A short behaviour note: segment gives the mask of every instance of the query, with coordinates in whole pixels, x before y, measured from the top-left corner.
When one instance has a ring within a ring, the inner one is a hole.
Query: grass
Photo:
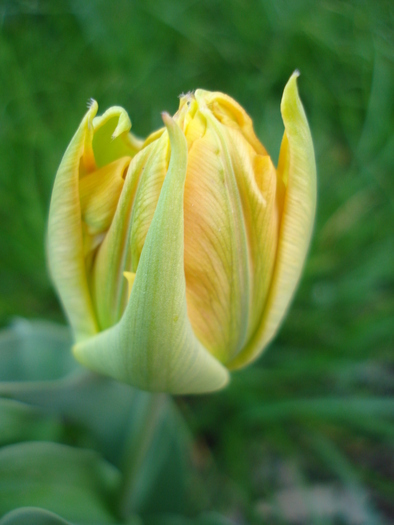
[[[279,505],[285,489],[341,488],[338,493],[350,498],[355,512],[360,509],[365,523],[387,523],[394,518],[394,474],[392,456],[394,429],[393,385],[394,241],[394,181],[393,177],[394,125],[394,9],[391,1],[249,1],[148,0],[144,2],[0,0],[0,238],[0,323],[5,326],[14,315],[62,320],[62,315],[47,275],[44,248],[45,227],[51,188],[58,164],[91,96],[97,99],[102,110],[111,105],[124,105],[131,117],[135,133],[143,136],[159,125],[161,110],[176,111],[178,94],[200,87],[227,92],[239,101],[253,117],[256,131],[276,162],[283,128],[278,108],[283,88],[293,69],[301,70],[299,86],[315,142],[319,182],[319,202],[314,238],[305,273],[292,308],[277,339],[255,366],[234,375],[231,387],[221,394],[177,400],[194,432],[197,462],[212,490],[207,506],[221,510],[241,523],[287,523]],[[338,509],[322,517],[310,505],[306,518],[312,523],[351,523],[351,516]]]

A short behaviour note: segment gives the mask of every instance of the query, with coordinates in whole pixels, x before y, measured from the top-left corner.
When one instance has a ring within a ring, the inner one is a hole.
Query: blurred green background
[[[291,310],[275,342],[253,367],[235,374],[229,388],[221,394],[174,400],[191,430],[194,467],[202,478],[207,492],[199,498],[203,510],[217,510],[236,523],[327,523],[376,524],[394,522],[394,364],[393,360],[394,266],[394,3],[389,0],[318,1],[304,0],[149,0],[141,1],[67,0],[0,0],[0,325],[5,326],[16,316],[65,322],[48,277],[45,260],[44,238],[51,188],[59,161],[85,111],[89,97],[97,99],[101,111],[114,104],[127,108],[136,134],[142,136],[161,125],[160,111],[176,112],[179,94],[199,87],[226,92],[242,104],[253,118],[257,133],[276,163],[283,129],[279,108],[283,87],[294,69],[300,69],[299,89],[310,123],[316,151],[319,194],[316,226],[306,270]]]

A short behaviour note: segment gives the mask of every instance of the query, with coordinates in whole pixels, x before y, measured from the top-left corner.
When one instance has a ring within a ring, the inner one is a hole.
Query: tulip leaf
[[[54,381],[65,377],[75,372],[79,367],[70,353],[71,337],[69,330],[62,326],[43,321],[32,322],[24,319],[16,319],[9,328],[0,331],[0,396],[1,394],[1,386],[6,382],[10,382],[10,388],[15,387],[17,383],[23,382],[26,386],[26,382],[32,383]]]
[[[53,513],[43,509],[31,507],[24,508],[20,508],[7,513],[0,521],[0,525],[72,525],[71,522],[65,520],[59,516]]]
[[[31,442],[7,446],[0,449],[0,514],[2,515],[17,508],[29,506],[41,507],[59,514],[72,521],[77,521],[109,523],[114,521],[110,503],[119,487],[120,477],[119,472],[111,465],[103,460],[95,453],[85,450],[76,449],[63,445],[46,442]]]
[[[74,360],[69,350],[70,334],[67,328],[47,322],[37,321],[33,322],[19,319],[9,328],[0,333],[0,370],[8,381],[0,383],[0,395],[5,395],[14,399],[0,399],[0,440],[2,444],[30,440],[57,440],[61,431],[61,422],[72,426],[74,435],[83,443],[87,441],[105,457],[120,468],[124,476],[122,495],[128,515],[137,509],[156,509],[171,512],[180,511],[185,499],[175,496],[181,494],[186,484],[186,459],[189,442],[183,423],[171,399],[165,396],[156,396],[83,370]],[[36,354],[51,363],[57,358],[59,367],[52,365],[52,377],[42,364],[44,373],[38,374],[34,366],[28,366]]]
[[[194,334],[187,315],[186,292],[183,257],[184,253],[183,230],[183,197],[187,160],[187,146],[185,137],[176,123],[167,115],[165,119],[171,143],[171,158],[156,210],[145,241],[129,301],[122,319],[117,325],[75,345],[74,354],[81,363],[97,371],[146,390],[174,393],[199,393],[221,389],[228,381],[228,372],[201,344]]]
[[[0,367],[6,382],[0,380],[0,395],[5,395],[13,399],[0,399],[0,444],[6,444],[26,440],[56,440],[61,437],[62,425],[71,425],[74,438],[78,438],[83,443],[89,442],[108,459],[120,468],[123,474],[122,503],[128,516],[139,509],[155,511],[178,512],[184,508],[185,498],[179,498],[187,484],[189,443],[183,422],[170,398],[133,389],[127,385],[82,370],[72,357],[69,349],[71,337],[67,328],[47,322],[18,319],[11,327],[0,333]],[[42,374],[38,373],[35,366],[28,366],[35,358],[44,358]],[[45,361],[51,363],[57,359],[57,365],[45,369]]]
[[[11,327],[0,332],[0,396],[4,396],[23,403],[14,403],[5,399],[4,418],[0,423],[0,429],[4,421],[4,442],[14,440],[24,439],[54,439],[56,432],[56,422],[58,417],[82,430],[90,432],[100,450],[108,459],[115,461],[122,453],[122,444],[132,411],[132,407],[141,401],[133,395],[137,392],[130,387],[96,375],[82,369],[72,356],[70,331],[65,327],[48,322],[17,319]],[[57,414],[49,418],[48,412]],[[22,429],[18,428],[17,421],[21,423]],[[29,429],[25,428],[29,421]]]
[[[131,512],[144,513],[175,512],[183,512],[187,510],[187,499],[186,488],[189,484],[189,475],[188,464],[191,442],[183,421],[170,397],[162,394],[149,396],[145,393],[140,393],[144,395],[139,405],[135,407],[131,421],[130,430],[127,441],[127,449],[120,463],[123,474],[123,479],[120,504],[122,515],[129,516]]]
[[[19,441],[34,440],[56,440],[60,434],[61,430],[61,423],[58,417],[46,414],[36,407],[31,407],[23,403],[9,399],[4,399],[0,398],[0,445]]]
[[[194,525],[235,525],[235,522],[231,521],[227,518],[221,515],[211,512],[213,513],[206,514],[199,517],[194,523]]]
[[[194,519],[193,519],[178,515],[158,515],[148,518],[144,523],[144,525],[234,525],[234,523],[225,517],[216,513],[210,513],[204,514]]]

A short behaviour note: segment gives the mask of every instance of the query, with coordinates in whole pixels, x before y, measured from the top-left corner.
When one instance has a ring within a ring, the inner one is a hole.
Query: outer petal
[[[91,284],[100,330],[105,330],[120,321],[126,305],[128,297],[127,288],[127,283],[123,271],[136,272],[144,241],[156,208],[161,188],[168,166],[164,158],[160,165],[156,162],[160,151],[167,148],[158,149],[159,141],[164,142],[161,138],[154,143],[147,146],[132,159],[114,217],[105,238],[97,252],[94,265]],[[134,234],[136,222],[144,227],[143,233],[140,231],[138,236]],[[143,194],[146,209],[144,211],[142,202],[137,203]],[[163,139],[168,143],[168,137]]]
[[[207,154],[205,160],[201,165],[204,171],[221,185],[226,199],[210,203],[216,192],[212,184],[209,192],[203,191],[201,196],[212,209],[211,212],[201,204],[197,203],[203,211],[205,226],[193,236],[203,236],[210,241],[213,251],[201,244],[201,261],[210,255],[213,272],[205,272],[211,282],[217,282],[214,287],[208,288],[208,297],[198,305],[205,316],[216,316],[216,323],[207,322],[219,334],[214,338],[222,344],[217,347],[211,345],[214,339],[207,339],[210,351],[226,365],[241,351],[246,341],[250,299],[249,272],[247,236],[242,210],[242,205],[224,127],[206,106],[205,92],[197,89],[196,96],[201,112],[207,120],[207,131],[203,139],[208,138],[209,129],[216,138],[217,153],[220,163],[213,172],[208,169],[209,153],[208,147],[204,148]],[[198,279],[205,280],[202,273],[195,272]],[[220,225],[220,216],[224,211],[223,226]],[[223,296],[222,301],[216,299],[214,295]],[[220,310],[213,308],[215,303],[220,306]],[[195,255],[198,264],[198,249]],[[201,222],[197,216],[196,223]],[[199,294],[203,291],[200,285]],[[215,264],[215,258],[219,264]]]
[[[79,192],[79,176],[80,164],[85,148],[85,144],[91,142],[93,131],[92,121],[98,109],[97,103],[93,101],[64,155],[57,173],[52,195],[49,216],[47,245],[49,266],[52,277],[62,301],[66,313],[68,317],[76,338],[83,339],[97,333],[97,327],[88,287],[85,268]]]
[[[281,110],[285,128],[285,133],[279,158],[278,175],[282,177],[286,187],[276,260],[272,282],[261,324],[252,340],[239,357],[229,364],[229,368],[234,369],[244,366],[255,359],[274,336],[286,312],[294,293],[299,280],[306,256],[311,236],[315,214],[316,202],[316,167],[312,139],[304,110],[298,95],[296,79],[299,72],[295,72],[286,85],[281,104]]]
[[[253,336],[261,321],[268,292],[271,284],[277,248],[278,232],[278,222],[276,202],[277,187],[276,182],[277,177],[276,170],[269,156],[256,154],[248,143],[235,130],[227,129],[228,139],[232,145],[230,150],[239,189],[248,239],[250,274],[250,301],[248,325],[248,340]]]
[[[184,203],[185,215],[185,272],[187,287],[188,314],[195,333],[203,345],[219,360],[224,364],[238,354],[245,344],[249,302],[249,273],[246,237],[243,226],[242,208],[237,201],[236,184],[230,161],[222,151],[220,138],[209,124],[203,137],[195,140],[192,147],[189,151]]]
[[[128,304],[122,319],[117,325],[74,347],[75,356],[85,365],[143,389],[176,393],[199,393],[217,390],[228,382],[228,372],[198,341],[193,332],[187,314],[183,253],[184,249],[183,198],[187,159],[186,140],[180,129],[167,114],[164,118],[169,133],[172,151],[169,169],[165,179],[158,203],[142,252]]]

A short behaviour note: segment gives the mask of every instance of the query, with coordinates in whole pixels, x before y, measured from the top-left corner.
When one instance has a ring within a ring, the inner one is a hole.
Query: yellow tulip
[[[227,384],[230,370],[243,367],[258,357],[274,336],[287,310],[301,274],[312,232],[316,200],[316,173],[313,146],[308,124],[298,93],[295,72],[285,87],[281,107],[285,130],[277,170],[255,134],[250,116],[231,98],[221,93],[199,90],[181,97],[179,111],[172,117],[163,113],[164,127],[141,142],[130,133],[131,123],[123,108],[113,107],[97,118],[97,103],[93,101],[66,151],[56,176],[50,208],[48,234],[48,255],[51,274],[75,336],[74,354],[81,363],[94,370],[146,390],[180,393],[200,393],[218,390]]]

